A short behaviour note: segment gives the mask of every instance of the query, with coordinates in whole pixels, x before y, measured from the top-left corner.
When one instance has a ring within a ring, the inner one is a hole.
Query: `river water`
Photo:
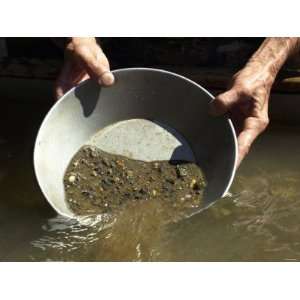
[[[229,196],[219,201],[212,207],[190,218],[166,225],[156,207],[148,203],[136,209],[124,212],[110,229],[103,229],[100,224],[90,227],[80,225],[76,221],[57,216],[42,196],[34,176],[32,161],[33,144],[38,127],[47,109],[46,105],[35,109],[25,104],[3,103],[0,125],[0,261],[7,261],[296,261],[300,259],[300,128],[273,125],[257,141],[251,152],[238,171]]]

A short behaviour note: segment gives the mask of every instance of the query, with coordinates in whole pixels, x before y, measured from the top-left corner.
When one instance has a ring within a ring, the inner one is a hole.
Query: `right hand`
[[[231,88],[227,91],[217,96],[214,101],[211,102],[211,113],[214,115],[220,115],[228,113],[233,123],[237,133],[238,145],[238,166],[247,154],[253,142],[266,128],[269,122],[268,111],[268,106],[271,87],[274,81],[274,77],[268,71],[259,71],[259,67],[255,65],[248,65],[234,76]]]

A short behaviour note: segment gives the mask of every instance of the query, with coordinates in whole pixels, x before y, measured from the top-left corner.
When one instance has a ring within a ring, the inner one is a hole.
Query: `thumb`
[[[230,90],[217,96],[210,104],[209,110],[210,110],[211,115],[217,116],[222,115],[229,111],[232,106],[238,101],[239,97],[238,93],[235,88]]]
[[[90,77],[99,82],[99,84],[106,86],[111,86],[114,82],[114,77],[110,70],[109,62],[102,50],[97,44],[91,49],[87,47],[74,48],[80,58],[83,65],[85,66],[86,70]]]

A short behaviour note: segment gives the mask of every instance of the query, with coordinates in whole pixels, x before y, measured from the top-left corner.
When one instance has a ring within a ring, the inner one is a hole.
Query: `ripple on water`
[[[300,260],[300,224],[299,220],[300,212],[300,172],[283,170],[279,172],[270,174],[260,170],[256,170],[252,174],[238,175],[232,190],[232,195],[224,199],[200,214],[172,225],[165,222],[168,217],[161,207],[146,202],[142,205],[125,210],[116,219],[114,224],[109,228],[103,229],[103,223],[96,220],[92,226],[81,224],[74,220],[70,220],[60,217],[49,219],[43,227],[45,235],[32,242],[33,246],[44,252],[44,257],[54,260],[99,261],[127,261],[188,260],[192,261],[205,260]]]

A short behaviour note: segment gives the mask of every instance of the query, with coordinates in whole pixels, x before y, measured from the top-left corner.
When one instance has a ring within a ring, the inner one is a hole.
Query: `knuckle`
[[[254,87],[253,82],[249,82],[249,81],[243,78],[239,78],[239,76],[235,76],[233,82],[232,89],[234,89],[239,95],[244,96],[252,96]]]
[[[224,94],[220,94],[222,95],[217,96],[212,103],[213,105],[218,107],[219,108],[223,110],[226,110],[228,105],[227,106],[228,101],[225,95],[224,97]]]
[[[253,93],[251,87],[250,88],[247,84],[243,83],[240,83],[236,88],[236,92],[239,96],[239,97],[252,99],[253,97]]]
[[[232,97],[231,96],[231,95],[233,91],[234,90],[230,90],[226,92],[222,94],[221,94],[216,98],[217,100],[217,102],[219,102],[225,105],[226,105],[231,102]]]
[[[260,125],[262,129],[262,130],[266,129],[266,128],[269,124],[269,119],[267,116],[260,119]]]

